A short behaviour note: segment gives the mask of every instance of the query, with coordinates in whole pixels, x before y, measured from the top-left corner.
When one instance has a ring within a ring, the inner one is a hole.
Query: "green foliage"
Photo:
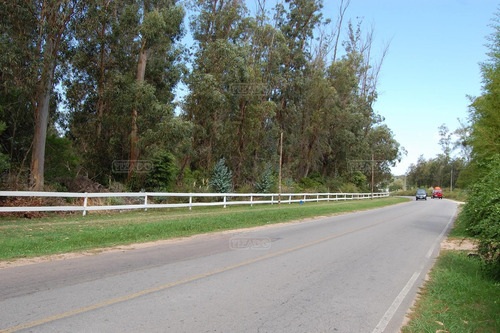
[[[434,186],[446,187],[464,185],[458,181],[462,171],[466,166],[466,160],[460,157],[454,158],[448,158],[443,154],[439,154],[437,157],[427,160],[422,156],[420,156],[416,164],[411,164],[408,171],[407,184],[408,186],[419,187],[436,187]]]
[[[255,183],[255,188],[258,194],[259,193],[266,193],[270,192],[273,187],[275,183],[275,178],[270,167],[267,167],[256,182]]]
[[[368,185],[368,181],[366,176],[359,171],[356,171],[352,178],[352,181],[354,185],[363,192],[369,191],[368,190],[369,186]]]
[[[486,175],[470,188],[470,192],[467,203],[462,212],[460,218],[466,221],[468,231],[480,240],[479,251],[486,260],[489,269],[496,278],[500,279],[500,185],[500,154],[493,157],[489,165],[489,171]]]
[[[0,147],[0,177],[4,171],[9,168],[10,162],[9,164],[9,159],[8,155],[2,153],[2,151],[4,148],[5,147]],[[3,133],[6,128],[6,124],[5,123],[0,121],[0,135]]]
[[[393,180],[389,185],[389,191],[392,192],[396,191],[401,190],[404,188],[404,179],[401,178],[401,177]]]
[[[77,169],[79,165],[79,158],[75,153],[71,142],[68,138],[60,137],[56,134],[52,134],[47,136],[46,149],[46,156],[45,163],[46,161],[45,177],[48,182],[56,181],[60,178],[72,178],[76,176]]]
[[[360,191],[356,185],[351,183],[343,183],[340,188],[341,192],[346,193],[355,193],[360,192]]]
[[[490,43],[489,61],[482,64],[483,88],[483,95],[475,99],[470,108],[471,132],[468,143],[472,148],[471,161],[460,180],[469,187],[469,194],[467,203],[460,217],[465,221],[468,231],[479,239],[479,251],[487,264],[487,268],[493,276],[500,280],[500,147],[500,115],[498,111],[500,107],[499,93],[500,89],[500,13],[497,13],[494,27],[495,31],[490,37]]]
[[[159,151],[152,156],[151,161],[153,164],[153,170],[146,175],[145,188],[148,191],[167,192],[172,191],[174,183],[175,178],[179,171],[175,164],[175,157],[171,153],[164,151]]]
[[[324,184],[324,180],[319,173],[315,172],[316,173],[311,173],[308,177],[302,178],[299,183],[300,185],[300,192],[307,191],[322,192],[324,191],[320,191]]]
[[[352,161],[367,160],[376,153],[376,184],[384,184],[390,177],[389,167],[401,157],[402,149],[372,107],[377,95],[376,86],[379,64],[374,64],[370,56],[371,40],[366,40],[360,23],[349,23],[344,43],[337,41],[346,50],[341,57],[331,37],[314,35],[331,23],[323,17],[321,0],[290,0],[271,9],[261,7],[252,17],[245,1],[189,0],[191,28],[195,44],[189,53],[178,43],[183,35],[184,1],[69,1],[78,6],[78,16],[71,17],[59,56],[63,56],[55,72],[57,80],[61,80],[66,112],[60,124],[65,130],[82,173],[99,183],[124,182],[131,189],[149,188],[207,190],[207,178],[218,156],[225,156],[227,166],[232,171],[234,187],[240,189],[249,183],[266,191],[272,190],[272,176],[262,172],[266,166],[278,164],[280,132],[284,133],[283,152],[283,171],[291,181],[290,189],[302,190],[339,189],[341,183],[357,170],[361,173],[353,182],[360,188],[364,187],[362,175],[369,179],[370,169],[352,167]],[[31,100],[41,59],[34,59],[37,32],[41,25],[31,16],[41,7],[40,0],[17,7],[7,2],[0,3],[0,11],[6,15],[0,42],[0,62],[5,85],[0,94],[0,120],[7,124],[0,136],[3,152],[9,152],[10,168],[16,174],[25,169],[33,135],[33,112],[25,112],[33,107]],[[170,165],[159,175],[138,175],[128,178],[126,173],[113,173],[113,162],[134,159],[157,159],[160,165]],[[175,87],[182,79],[190,90],[180,104],[175,99]],[[57,159],[46,161],[49,180],[63,171]],[[56,120],[56,103],[62,99],[51,98],[51,127]],[[330,60],[328,50],[334,46],[336,55]],[[168,160],[158,157],[159,151],[169,156]],[[322,38],[315,51],[315,37]]]
[[[173,121],[174,97],[173,91],[180,79],[184,68],[180,58],[182,53],[177,44],[183,33],[182,28],[184,9],[173,1],[144,2],[138,1],[113,1],[103,5],[98,1],[89,1],[85,9],[85,19],[73,24],[75,43],[70,57],[71,66],[65,78],[65,89],[69,115],[67,125],[69,134],[81,156],[84,169],[90,177],[104,183],[111,175],[118,181],[126,181],[127,174],[112,174],[113,161],[128,160],[130,149],[132,110],[137,111],[137,136],[141,145],[139,155],[143,159],[155,154],[159,146],[179,156],[161,137],[161,145],[151,145],[150,149],[145,145],[168,128],[168,122]],[[137,81],[138,59],[141,52],[147,52],[147,63],[143,82]],[[135,178],[130,187],[145,186],[143,177]]]
[[[390,131],[371,107],[376,98],[376,70],[370,66],[369,51],[360,28],[361,23],[350,27],[345,56],[330,62],[323,50],[315,57],[311,51],[310,43],[316,29],[329,23],[321,16],[322,3],[314,0],[289,1],[286,5],[279,4],[272,13],[277,23],[269,19],[267,11],[258,11],[256,17],[247,17],[245,2],[224,2],[217,6],[210,0],[194,1],[194,15],[191,24],[197,44],[193,71],[187,81],[191,91],[186,100],[184,117],[194,123],[192,165],[196,169],[207,170],[213,162],[213,156],[226,156],[228,165],[233,172],[236,186],[252,182],[267,160],[277,164],[280,132],[284,133],[283,152],[283,170],[300,188],[319,188],[325,185],[324,180],[316,184],[309,179],[311,173],[320,173],[323,179],[342,178],[350,173],[350,160],[368,160],[373,152],[377,154],[376,181],[378,185],[390,179],[390,166],[401,157],[401,149]],[[360,170],[368,178],[371,170]]]
[[[215,193],[229,193],[232,188],[232,173],[226,165],[225,159],[221,158],[214,168],[212,176],[208,184],[213,189]]]

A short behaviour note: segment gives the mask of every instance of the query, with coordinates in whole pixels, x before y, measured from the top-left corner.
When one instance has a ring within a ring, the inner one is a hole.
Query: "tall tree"
[[[277,106],[276,119],[280,129],[284,134],[285,139],[284,146],[284,163],[294,170],[294,165],[300,156],[299,151],[301,112],[302,103],[305,92],[305,78],[311,59],[310,44],[313,37],[315,28],[322,23],[322,0],[291,0],[276,6],[277,25],[284,37],[286,45],[283,57],[283,63],[280,67],[280,74],[281,80],[275,88],[278,93],[273,96]]]
[[[187,82],[192,91],[186,100],[185,109],[185,118],[194,123],[194,140],[195,150],[194,162],[200,169],[209,170],[212,166],[213,162],[224,155],[223,151],[224,147],[219,145],[225,121],[230,119],[233,108],[231,97],[232,93],[241,86],[241,80],[247,73],[245,50],[240,47],[247,29],[243,18],[247,10],[243,1],[239,0],[197,0],[192,2],[195,16],[190,20],[194,38],[197,43],[193,70]]]
[[[1,2],[1,9],[5,18],[3,42],[9,41],[16,46],[11,54],[15,52],[15,61],[25,58],[25,69],[28,74],[27,81],[23,83],[24,90],[29,93],[29,106],[33,113],[34,124],[30,170],[30,188],[37,190],[42,190],[44,185],[45,146],[49,121],[49,114],[51,98],[55,79],[54,75],[65,43],[70,39],[68,25],[81,11],[81,2],[76,0],[61,0],[57,1],[36,1],[32,2],[18,1]],[[10,70],[20,70],[14,63]]]
[[[140,136],[147,131],[156,131],[162,123],[170,121],[173,115],[173,90],[180,78],[182,71],[180,57],[182,52],[176,45],[182,35],[182,21],[185,11],[173,1],[141,2],[133,0],[112,1],[108,0],[97,0],[90,3],[85,18],[76,25],[76,41],[72,59],[71,75],[66,76],[68,106],[70,110],[69,132],[84,154],[84,167],[91,177],[105,183],[111,175],[119,180],[128,174],[127,170],[113,170],[113,160],[130,160],[135,161],[144,148]],[[134,165],[128,165],[128,170],[134,170]],[[144,6],[150,11],[143,13]],[[131,150],[134,155],[130,158]]]
[[[184,12],[182,8],[175,5],[175,0],[142,0],[142,9],[138,12],[142,14],[140,30],[140,44],[137,67],[136,84],[138,88],[136,98],[140,100],[143,92],[141,88],[145,84],[146,67],[149,59],[154,51],[166,51],[165,44],[169,46],[181,35],[180,27],[184,16]],[[132,109],[132,114],[130,138],[129,170],[128,177],[129,182],[134,172],[135,166],[140,154],[138,143],[139,139],[138,132],[138,121],[139,105],[136,103]]]

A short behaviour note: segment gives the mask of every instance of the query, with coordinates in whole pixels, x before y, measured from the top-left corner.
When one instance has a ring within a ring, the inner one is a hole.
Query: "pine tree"
[[[232,186],[232,172],[227,168],[225,158],[221,158],[215,167],[211,180],[209,182],[209,186],[217,193],[230,193]]]
[[[268,167],[263,173],[260,178],[255,184],[255,188],[258,193],[268,193],[271,189],[274,184],[274,179],[271,168]]]

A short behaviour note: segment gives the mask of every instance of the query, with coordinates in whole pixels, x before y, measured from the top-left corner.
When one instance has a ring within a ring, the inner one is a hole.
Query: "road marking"
[[[88,306],[59,314],[35,321],[9,328],[0,330],[0,333],[8,333],[30,328],[73,316],[119,303],[131,300],[143,296],[168,289],[176,286],[195,281],[244,266],[265,260],[315,245],[359,231],[369,228],[400,217],[406,214],[402,214],[388,219],[384,219],[362,227],[357,228],[341,233],[329,236],[323,238],[290,248],[275,252],[239,263],[187,278],[152,288],[144,290],[131,294]]]
[[[405,286],[398,295],[386,312],[380,321],[372,332],[373,333],[382,333],[385,329],[391,320],[404,299],[407,295],[413,286],[415,282],[420,275],[420,272],[415,272]]]
[[[424,269],[426,264],[423,264],[420,268],[418,272],[415,272],[405,286],[398,295],[393,302],[384,315],[375,328],[371,333],[382,333],[386,328],[404,299],[407,295]],[[433,243],[431,247],[424,258],[430,259],[434,250],[436,246],[449,228],[450,224],[454,221],[455,215],[450,217],[448,222],[440,234]]]

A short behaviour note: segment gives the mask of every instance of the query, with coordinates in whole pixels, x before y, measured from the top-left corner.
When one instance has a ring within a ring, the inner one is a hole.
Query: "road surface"
[[[59,332],[373,332],[397,332],[439,250],[439,244],[451,226],[458,206],[450,200],[415,201],[384,208],[331,217],[325,217],[302,222],[205,235],[152,247],[10,268],[0,270],[0,331]]]

